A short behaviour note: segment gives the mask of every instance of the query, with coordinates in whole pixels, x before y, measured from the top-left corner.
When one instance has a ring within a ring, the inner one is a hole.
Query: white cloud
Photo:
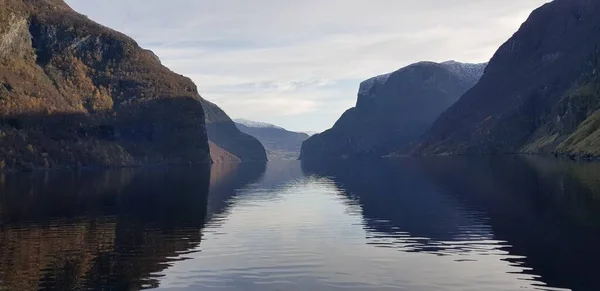
[[[444,61],[451,59],[467,62],[486,62],[498,47],[515,31],[533,9],[548,1],[542,0],[419,0],[314,0],[292,1],[270,0],[171,0],[106,0],[102,1],[66,0],[72,7],[99,22],[134,37],[143,46],[153,50],[169,68],[193,78],[204,97],[219,104],[230,116],[270,122],[295,130],[322,130],[331,126],[343,111],[354,104],[358,85],[361,80],[422,60]]]

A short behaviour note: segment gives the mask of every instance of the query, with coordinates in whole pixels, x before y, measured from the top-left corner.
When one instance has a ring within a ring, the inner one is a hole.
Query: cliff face
[[[423,62],[414,64],[387,75],[378,76],[363,82],[359,89],[357,105],[344,113],[331,130],[316,135],[305,141],[302,147],[301,159],[337,158],[368,155],[369,156],[382,156],[405,147],[419,137],[443,111],[459,99],[459,97],[475,84],[483,72],[486,64],[463,64],[451,61],[443,63]]]
[[[212,160],[216,162],[240,162],[238,161],[262,162],[267,161],[266,151],[262,144],[254,137],[240,131],[230,117],[216,105],[206,100],[202,99],[202,104],[204,108],[206,116],[206,126],[208,137],[212,143],[223,150],[217,151],[211,151]]]
[[[41,0],[33,1],[0,0],[0,167],[11,169],[49,168],[81,166],[124,166],[154,163],[205,163],[210,159],[201,99],[194,84],[189,79],[174,73],[162,65],[152,52],[142,49],[130,38],[93,22],[72,10],[60,0]]]
[[[537,9],[513,36],[496,52],[480,82],[439,118],[414,150],[419,154],[485,154],[508,153],[553,153],[577,156],[600,156],[600,134],[597,130],[599,124],[600,94],[600,11],[600,2],[587,0],[556,0]]]
[[[212,156],[215,161],[231,160],[255,159],[264,160],[264,150],[257,141],[240,133],[225,113],[213,104],[201,98],[193,82],[161,65],[160,60],[150,51],[142,49],[131,38],[102,26],[77,13],[60,0],[0,0],[0,169],[25,169],[91,166],[130,166],[151,164],[204,163],[210,162],[206,120],[210,121],[209,133],[215,144],[229,152],[218,151]],[[225,125],[215,125],[212,120],[222,120]],[[205,118],[203,105],[208,113]]]

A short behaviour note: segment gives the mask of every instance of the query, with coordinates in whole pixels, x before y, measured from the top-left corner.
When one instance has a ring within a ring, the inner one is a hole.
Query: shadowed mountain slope
[[[583,157],[600,155],[600,133],[597,129],[600,103],[600,2],[585,0],[556,0],[535,10],[517,32],[496,52],[479,83],[443,114],[437,120],[414,151],[418,154],[486,154],[509,153],[555,153]]]
[[[331,129],[323,133],[312,136],[302,146],[301,159],[311,159],[338,158],[358,156],[381,156],[405,147],[420,137],[440,114],[460,98],[459,97],[475,84],[483,72],[486,64],[466,64],[450,61],[445,63],[422,62],[410,65],[390,74],[378,76],[363,82],[360,86],[356,107],[347,110]]]

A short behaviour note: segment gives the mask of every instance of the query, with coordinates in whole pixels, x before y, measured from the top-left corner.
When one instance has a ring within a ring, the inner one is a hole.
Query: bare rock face
[[[235,163],[242,162],[241,159],[234,155],[228,152],[214,143],[209,141],[210,150],[211,154],[211,158],[213,162],[218,164],[225,163]]]
[[[19,17],[11,13],[9,17],[5,20],[8,25],[0,31],[0,58],[5,58],[11,56],[19,58],[23,58],[27,52],[31,50],[31,36],[29,32],[28,20],[23,17]]]
[[[500,47],[490,62],[480,82],[439,118],[414,150],[415,154],[487,154],[510,153],[551,153],[581,157],[600,157],[600,132],[596,131],[600,123],[600,76],[600,2],[589,0],[555,0],[534,11],[513,37]]]
[[[7,169],[25,169],[91,166],[129,166],[149,164],[206,163],[210,161],[204,114],[200,97],[194,84],[189,79],[172,72],[161,64],[153,54],[141,48],[131,38],[102,26],[73,11],[61,1],[31,1],[1,0],[0,7],[0,167]]]
[[[330,130],[313,136],[303,143],[301,154],[301,160],[316,160],[363,156],[383,156],[402,149],[418,139],[441,113],[458,100],[460,96],[473,86],[482,74],[486,64],[464,64],[452,61],[443,63],[423,62],[413,64],[390,74],[378,76],[365,81],[360,85],[356,107],[348,109]]]
[[[206,123],[216,115],[235,129],[235,125],[221,109],[201,98],[195,85],[190,79],[175,73],[161,65],[159,58],[151,51],[140,48],[133,39],[98,24],[75,12],[61,0],[0,0],[0,169],[25,169],[93,166],[112,167],[154,164],[207,163],[211,162]],[[211,130],[211,135],[216,136],[215,144],[226,150],[236,150],[222,140],[234,139],[239,147],[254,150],[256,154],[234,151],[223,156],[238,156],[242,161],[256,157],[263,160],[264,148],[254,139],[239,140],[242,132]],[[209,114],[205,115],[203,106],[209,107]]]

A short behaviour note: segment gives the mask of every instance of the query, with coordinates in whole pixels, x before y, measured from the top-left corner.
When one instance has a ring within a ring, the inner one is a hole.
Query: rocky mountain
[[[267,150],[269,160],[296,160],[299,156],[302,143],[309,138],[309,135],[305,133],[293,132],[272,124],[241,119],[235,119],[236,125],[242,133],[243,132],[257,138]]]
[[[192,81],[167,69],[152,52],[141,48],[133,39],[100,25],[77,13],[61,0],[0,0],[0,169],[25,169],[88,166],[129,166],[149,164],[205,163],[210,161],[203,103],[208,104],[198,93]],[[215,143],[227,149],[225,138],[213,132],[208,133],[215,137]],[[221,111],[210,107],[206,116],[212,121]],[[230,121],[230,127],[234,137],[241,135]]]
[[[510,153],[552,153],[581,157],[600,156],[600,74],[600,2],[588,0],[556,0],[535,10],[515,34],[497,50],[479,83],[462,97],[458,102],[441,115],[414,150],[418,154],[487,154]]]
[[[335,158],[370,155],[382,156],[406,146],[420,137],[440,114],[455,102],[469,89],[475,84],[484,71],[486,64],[464,64],[453,61],[443,63],[423,62],[413,64],[392,73],[375,77],[361,83],[356,106],[346,111],[330,130],[313,136],[302,145],[301,159],[312,159]]]

